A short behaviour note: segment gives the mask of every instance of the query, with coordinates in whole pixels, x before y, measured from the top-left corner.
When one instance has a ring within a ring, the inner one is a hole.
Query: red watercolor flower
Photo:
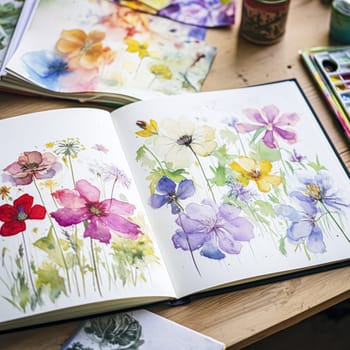
[[[26,225],[25,220],[41,220],[45,218],[46,213],[46,209],[41,205],[33,205],[33,197],[27,194],[23,194],[23,195],[19,197],[13,202],[13,206],[9,204],[5,204],[0,206],[0,221],[4,222],[0,229],[0,236],[13,236],[17,234],[26,230]]]

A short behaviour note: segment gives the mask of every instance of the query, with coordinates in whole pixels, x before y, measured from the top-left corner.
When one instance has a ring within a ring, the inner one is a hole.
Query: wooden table
[[[196,300],[189,304],[177,307],[153,307],[152,310],[168,318],[226,343],[229,349],[239,349],[298,322],[350,297],[350,267],[330,271],[215,296]],[[208,34],[208,41],[218,47],[217,56],[204,86],[204,91],[239,87],[288,78],[297,78],[301,86],[344,161],[350,168],[350,157],[349,144],[337,122],[329,110],[303,65],[298,54],[300,49],[331,44],[328,35],[329,31],[330,7],[317,0],[293,0],[290,8],[286,33],[282,41],[277,44],[269,46],[260,46],[249,43],[238,37],[241,1],[237,0],[237,11],[236,24],[230,28],[210,30]],[[60,324],[0,335],[0,348],[11,350],[26,349],[41,350],[58,349],[64,340],[72,334],[78,325],[77,320]],[[6,117],[24,113],[69,106],[82,105],[76,102],[24,97],[7,94],[0,94],[0,117]]]

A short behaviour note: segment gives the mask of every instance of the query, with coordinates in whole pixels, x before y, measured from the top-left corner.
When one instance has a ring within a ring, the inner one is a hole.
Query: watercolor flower
[[[101,170],[101,176],[103,181],[105,182],[109,181],[113,181],[120,184],[126,188],[130,188],[131,180],[123,170],[118,167],[114,165],[105,165]]]
[[[201,255],[211,259],[223,259],[225,254],[239,254],[242,248],[242,242],[251,240],[254,236],[253,227],[249,220],[239,215],[241,210],[235,206],[224,203],[219,206],[213,202],[208,200],[204,200],[200,203],[192,203],[187,206],[185,212],[180,213],[175,223],[182,228],[177,230],[172,239],[174,246],[187,251],[200,249]]]
[[[115,59],[115,53],[108,47],[103,46],[102,42],[105,37],[105,33],[97,30],[94,30],[88,33],[80,29],[74,29],[70,30],[62,30],[60,37],[56,43],[56,49],[59,53],[67,56],[70,69],[80,68],[79,67],[86,69],[93,69],[98,67],[104,63],[110,64]]]
[[[295,244],[306,242],[306,246],[308,250],[314,253],[324,253],[326,250],[326,246],[323,239],[323,235],[321,230],[317,223],[317,216],[318,210],[314,203],[302,201],[299,203],[302,209],[300,212],[290,205],[281,204],[276,207],[276,214],[286,218],[291,221],[291,225],[287,228],[287,237],[289,241]]]
[[[55,152],[57,155],[61,155],[65,157],[69,157],[76,158],[79,152],[85,150],[85,146],[81,144],[80,140],[76,138],[68,138],[57,142]]]
[[[96,145],[92,146],[92,150],[93,149],[99,152],[106,154],[109,152],[109,149],[104,146],[105,145],[99,144],[94,144]]]
[[[46,209],[41,205],[33,205],[34,198],[28,194],[24,194],[13,201],[13,205],[5,204],[0,206],[0,219],[3,223],[0,229],[0,236],[13,236],[26,230],[26,220],[41,220],[45,218],[46,214]]]
[[[267,160],[257,161],[245,156],[241,156],[238,160],[231,163],[230,166],[233,170],[240,174],[236,180],[244,186],[248,185],[250,181],[254,181],[261,192],[269,192],[271,188],[271,185],[277,186],[281,184],[282,180],[281,176],[270,174],[272,168],[272,164]]]
[[[207,156],[214,151],[217,145],[215,139],[215,132],[213,128],[203,125],[196,128],[194,123],[188,120],[163,119],[159,129],[161,132],[155,139],[155,146],[158,151],[166,162],[172,163],[174,168],[184,168],[189,166],[197,156]]]
[[[229,191],[228,196],[241,201],[247,203],[252,200],[256,197],[256,192],[244,186],[240,183],[235,181],[231,181],[228,183],[229,189]]]
[[[54,177],[59,170],[61,170],[62,166],[57,160],[56,156],[49,152],[42,153],[37,151],[32,151],[30,152],[25,152],[19,156],[17,161],[12,163],[3,169],[8,175],[7,179],[11,182],[16,185],[27,185],[31,183],[35,179],[41,180],[44,179],[48,179]]]
[[[146,42],[142,42],[142,43],[132,38],[129,37],[125,39],[125,42],[127,46],[126,51],[132,53],[137,53],[138,55],[141,59],[147,56],[149,56],[148,47],[148,43]]]
[[[334,182],[331,178],[326,171],[321,171],[316,174],[312,174],[303,172],[298,173],[297,179],[302,183],[301,189],[291,192],[290,195],[296,198],[302,202],[308,202],[315,205],[320,204],[325,205],[332,208],[337,210],[350,207],[350,202],[346,203],[342,198],[337,195],[337,191],[334,187]]]
[[[177,21],[201,27],[213,27],[230,25],[234,23],[235,15],[235,1],[205,0],[195,0],[197,1],[189,0],[172,0],[170,5],[162,9],[158,13],[159,15],[170,18]]]
[[[152,208],[157,209],[165,205],[166,204],[170,204],[172,214],[177,214],[181,211],[181,207],[178,200],[184,200],[188,198],[194,194],[195,188],[192,180],[186,179],[182,180],[176,189],[176,183],[164,175],[158,182],[156,186],[156,190],[160,193],[154,193],[150,198],[149,202]]]
[[[11,188],[7,186],[3,185],[4,186],[0,186],[0,196],[2,200],[7,199],[5,198],[10,198],[10,190]]]
[[[136,125],[141,129],[143,129],[136,132],[135,132],[138,136],[145,137],[150,137],[158,134],[158,124],[155,120],[151,119],[150,120],[148,123],[142,120],[138,120],[136,123]]]
[[[302,155],[298,153],[297,152],[294,148],[292,151],[292,153],[290,157],[290,161],[294,163],[301,163],[305,160],[306,160],[307,157]]]
[[[171,80],[173,77],[173,75],[171,71],[168,66],[160,64],[156,64],[158,65],[152,65],[150,68],[151,73],[153,74],[159,79]]]
[[[65,189],[56,191],[52,195],[59,205],[64,206],[50,215],[57,221],[59,225],[65,227],[84,222],[86,225],[84,233],[84,237],[89,237],[104,243],[109,243],[111,239],[111,232],[115,232],[128,239],[137,239],[140,232],[139,226],[132,222],[127,218],[135,211],[135,206],[131,204],[117,200],[113,198],[100,201],[100,190],[85,180],[78,180],[74,190]]]
[[[41,85],[49,89],[56,90],[58,86],[60,78],[66,75],[71,73],[66,60],[56,53],[48,51],[36,51],[25,53],[21,58],[31,78]]]
[[[247,117],[256,124],[252,124],[239,122],[235,124],[235,127],[238,132],[245,133],[258,130],[258,129],[265,130],[262,140],[267,147],[271,148],[275,148],[279,147],[275,136],[279,136],[290,144],[296,143],[296,133],[288,127],[294,125],[299,119],[299,115],[295,113],[284,113],[280,115],[279,109],[275,105],[270,105],[262,108],[261,112],[257,109],[246,109],[243,111]]]
[[[102,17],[100,20],[101,23],[112,31],[114,36],[116,32],[115,28],[122,28],[125,32],[125,37],[131,37],[138,33],[146,33],[150,31],[149,21],[149,17],[143,13],[131,9],[125,6],[116,6],[116,11],[107,16]]]

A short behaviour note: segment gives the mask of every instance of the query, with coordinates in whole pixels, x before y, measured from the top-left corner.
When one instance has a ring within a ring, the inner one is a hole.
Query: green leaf
[[[255,204],[259,209],[260,213],[265,216],[275,217],[275,212],[273,207],[272,204],[266,201],[261,200],[257,200],[256,199]]]
[[[221,130],[220,133],[221,138],[228,143],[229,143],[233,144],[237,142],[238,137],[236,133],[233,133],[231,130],[227,129],[223,129],[225,130]]]
[[[156,161],[148,156],[145,146],[141,146],[136,152],[136,161],[141,162],[142,165],[146,167],[153,168],[155,167]]]
[[[53,227],[51,226],[48,232],[47,236],[41,238],[34,242],[33,245],[38,248],[46,252],[51,261],[55,262],[57,264],[62,267],[65,267],[65,263],[59,250],[55,239],[53,233]]]
[[[263,127],[258,129],[257,129],[253,136],[251,142],[249,143],[253,144],[256,140],[265,130],[265,128]]]
[[[253,150],[252,154],[252,158],[256,159],[257,160],[267,160],[271,162],[273,162],[281,160],[281,156],[280,151],[279,149],[272,149],[268,147],[261,141],[260,141],[254,145],[252,145],[252,150]]]
[[[58,297],[62,293],[66,293],[65,284],[64,278],[59,275],[59,271],[52,263],[44,262],[37,271],[37,275],[36,286],[39,289],[44,286],[48,286],[50,291],[49,292],[50,301],[54,302]]]
[[[309,161],[308,166],[312,168],[317,172],[322,171],[320,170],[324,170],[328,169],[324,166],[320,164],[318,156],[316,156],[316,158],[315,162],[310,162]]]
[[[287,251],[285,245],[285,239],[286,239],[285,237],[281,237],[280,241],[279,242],[279,249],[282,254],[286,256],[287,255]]]
[[[224,186],[226,183],[226,169],[224,166],[220,165],[219,164],[216,168],[211,166],[210,168],[214,175],[214,177],[212,180],[216,186]]]

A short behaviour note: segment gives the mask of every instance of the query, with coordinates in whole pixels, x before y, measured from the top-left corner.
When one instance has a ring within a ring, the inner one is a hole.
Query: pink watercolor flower
[[[31,184],[34,178],[40,180],[44,179],[48,179],[54,177],[59,170],[61,170],[62,166],[57,160],[56,156],[54,154],[47,152],[42,153],[37,151],[32,151],[30,152],[25,152],[19,156],[17,161],[12,163],[3,169],[7,174],[8,180],[15,185],[26,185]]]
[[[251,121],[256,122],[253,124],[238,122],[235,125],[236,130],[242,133],[246,133],[260,129],[265,130],[262,140],[267,147],[272,148],[278,148],[276,137],[277,135],[289,143],[292,144],[296,142],[296,133],[287,127],[295,124],[299,119],[299,115],[295,113],[284,113],[280,115],[279,109],[275,105],[264,106],[261,111],[252,108],[243,110],[245,114]]]
[[[134,213],[135,207],[134,205],[111,198],[106,200],[100,201],[100,190],[85,180],[78,180],[74,190],[65,189],[56,191],[52,194],[59,205],[64,207],[50,214],[61,226],[65,227],[83,222],[87,224],[85,228],[84,237],[90,237],[104,243],[109,243],[111,239],[111,231],[119,234],[129,239],[137,239],[140,232],[139,226],[126,218]]]

